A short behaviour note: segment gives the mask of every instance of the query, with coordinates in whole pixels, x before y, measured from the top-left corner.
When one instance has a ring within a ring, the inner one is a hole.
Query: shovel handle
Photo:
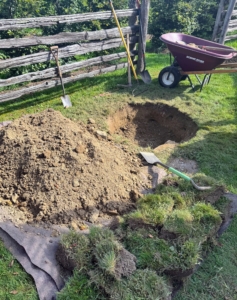
[[[171,167],[170,166],[168,170],[174,174],[175,174],[180,177],[188,181],[191,181],[191,178],[190,177],[175,169]]]
[[[113,5],[112,0],[109,0],[109,2],[114,18],[121,37],[122,41],[127,53],[128,60],[133,72],[135,78],[138,82],[138,79],[135,68],[134,69],[134,65],[130,55],[130,52],[127,46],[126,42],[124,38],[123,33],[121,29],[120,24],[118,19]]]
[[[55,59],[57,67],[57,69],[60,80],[63,91],[63,94],[65,98],[65,91],[64,84],[63,82],[61,69],[59,63],[58,50],[58,46],[53,46],[51,47],[50,48],[51,52],[53,56]]]

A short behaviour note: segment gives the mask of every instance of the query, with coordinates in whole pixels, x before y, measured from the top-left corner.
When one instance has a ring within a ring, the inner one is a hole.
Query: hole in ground
[[[177,108],[162,104],[158,104],[146,103],[144,104],[130,104],[119,110],[108,118],[108,125],[110,133],[120,135],[126,138],[142,147],[149,147],[154,148],[165,143],[169,140],[179,143],[186,141],[194,137],[198,129],[197,124],[187,115],[181,112]]]

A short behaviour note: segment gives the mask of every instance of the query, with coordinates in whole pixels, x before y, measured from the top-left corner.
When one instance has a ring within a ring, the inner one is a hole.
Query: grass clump
[[[94,226],[90,228],[90,231],[88,237],[91,243],[94,244],[95,244],[101,241],[106,240],[115,241],[116,239],[113,232],[107,228],[102,229],[98,227]]]
[[[174,185],[161,186],[156,190],[156,194],[147,195],[137,201],[137,210],[124,217],[122,222],[118,226],[114,233],[107,228],[92,227],[85,241],[78,241],[72,233],[69,239],[68,246],[72,247],[72,243],[79,245],[84,243],[84,247],[81,247],[82,252],[86,250],[88,259],[82,270],[92,289],[103,291],[102,295],[108,299],[134,300],[141,299],[167,299],[169,291],[164,275],[181,280],[191,274],[195,268],[200,262],[203,254],[207,252],[212,239],[221,223],[220,212],[210,203],[199,202],[202,197],[201,192],[194,191],[189,185],[186,191],[181,180],[177,180],[178,184]],[[136,257],[136,267],[129,273],[124,273],[120,271],[126,265],[127,261],[118,268],[118,261],[120,264],[121,253],[124,249],[123,245],[130,253],[131,257]]]
[[[185,241],[168,241],[159,238],[155,235],[155,231],[148,233],[144,230],[140,230],[135,232],[128,232],[126,238],[125,244],[128,250],[132,252],[137,258],[137,264],[140,269],[148,268],[156,271],[160,274],[168,270],[181,270],[192,269],[198,262],[200,255],[201,246],[198,240],[192,239]]]
[[[200,202],[201,203],[196,203],[192,208],[192,213],[194,217],[195,220],[201,223],[206,224],[213,225],[217,225],[221,223],[221,221],[220,212],[212,206],[209,204],[202,203]]]
[[[190,235],[193,230],[193,218],[194,220],[192,213],[187,209],[179,210],[181,209],[176,209],[171,213],[169,217],[164,224],[164,226],[163,228],[168,231],[179,235],[186,236],[190,236]]]
[[[63,290],[59,293],[58,294],[57,299],[60,300],[79,300],[77,299],[84,300],[93,300],[97,299],[104,300],[106,299],[102,294],[96,287],[91,285],[89,280],[87,276],[81,272],[77,270],[75,270],[73,275],[66,284],[66,285]]]
[[[128,229],[126,237],[123,242],[126,248],[127,249],[136,256],[137,260],[137,266],[142,269],[147,268],[158,271],[161,273],[166,269],[167,265],[167,261],[169,261],[169,257],[173,252],[170,250],[168,242],[163,239],[159,239],[156,235],[157,233],[153,230],[148,231],[144,229],[141,229],[134,232]],[[151,236],[152,238],[148,237]]]
[[[120,273],[126,263],[130,259],[124,258],[125,263],[121,265],[120,254],[123,248],[121,244],[117,241],[115,236],[112,231],[107,228],[103,229],[96,227],[92,227],[87,237],[72,231],[68,235],[64,235],[61,242],[70,251],[69,255],[75,260],[81,260],[86,257],[84,264],[76,263],[74,275],[63,290],[59,295],[58,299],[63,300],[70,299],[96,299],[100,300],[107,299],[133,300],[131,299],[151,300],[156,299],[165,300],[169,292],[168,287],[164,278],[157,275],[154,271],[148,270],[137,270],[135,265],[129,275],[124,275],[124,270]],[[126,251],[126,256],[130,253]],[[130,254],[133,259],[135,257]]]
[[[106,273],[116,278],[116,274],[115,270],[116,266],[116,262],[119,251],[120,249],[121,251],[122,247],[117,241],[103,240],[101,241],[95,245],[95,248],[93,252],[97,261],[98,267]]]
[[[155,272],[147,269],[143,270],[138,270],[126,281],[121,281],[116,287],[112,289],[111,294],[111,299],[116,300],[166,300],[170,293],[169,289],[164,279],[156,274]]]
[[[67,257],[73,261],[73,264],[76,264],[78,269],[82,268],[83,267],[88,264],[90,254],[91,250],[89,242],[89,240],[85,235],[79,234],[78,234],[74,231],[70,231],[70,233],[68,234],[64,234],[61,239],[61,244],[63,251],[65,251],[67,255]]]
[[[201,245],[198,240],[194,239],[190,239],[181,244],[177,243],[174,247],[170,246],[174,254],[173,255],[171,259],[172,263],[172,268],[176,269],[180,269],[183,271],[190,269],[193,269],[195,266],[199,261],[200,257]]]
[[[174,205],[174,200],[168,195],[164,195],[150,194],[138,200],[138,208],[136,212],[130,214],[129,217],[132,218],[136,219],[137,218],[143,220],[143,222],[148,224],[155,225],[162,225],[166,219],[168,215],[172,210]]]

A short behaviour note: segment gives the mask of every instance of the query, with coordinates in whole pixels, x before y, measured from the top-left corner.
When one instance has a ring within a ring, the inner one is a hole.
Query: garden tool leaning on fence
[[[63,96],[61,98],[64,108],[67,108],[72,106],[72,104],[69,95],[67,95],[65,94],[65,90],[63,82],[62,75],[59,63],[58,54],[58,46],[52,46],[50,49],[52,54],[55,59],[57,66],[58,76],[59,74],[61,84],[63,91]]]
[[[128,48],[125,40],[121,29],[120,24],[117,17],[116,12],[115,12],[113,4],[111,0],[109,0],[109,1],[114,18],[120,34],[120,36],[122,40],[124,46],[126,50],[129,63],[132,69],[134,76],[138,83],[138,79],[135,68],[134,67],[133,62],[131,58],[129,49]]]

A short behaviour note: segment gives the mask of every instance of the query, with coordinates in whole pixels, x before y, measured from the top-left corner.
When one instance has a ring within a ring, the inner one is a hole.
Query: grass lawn
[[[5,300],[15,299],[20,300],[34,300],[38,299],[37,292],[33,280],[22,268],[14,258],[3,245],[2,241],[0,241],[0,299]]]
[[[127,103],[143,103],[147,102],[162,103],[177,107],[181,111],[186,113],[198,124],[199,128],[196,136],[191,140],[182,144],[172,152],[165,153],[160,157],[165,163],[171,156],[193,159],[198,162],[199,172],[212,177],[225,185],[230,192],[237,194],[237,91],[237,74],[216,74],[212,76],[210,83],[200,93],[197,80],[192,76],[193,82],[197,85],[194,92],[187,81],[182,81],[179,86],[174,89],[165,89],[159,86],[157,78],[159,71],[164,67],[169,65],[169,55],[149,53],[147,57],[147,67],[153,80],[151,85],[146,86],[141,83],[137,86],[135,82],[135,98],[132,94],[132,89],[117,88],[117,84],[124,84],[126,80],[126,75],[124,70],[77,82],[73,84],[66,85],[66,93],[70,95],[73,107],[66,110],[62,107],[60,97],[63,91],[59,88],[25,97],[20,100],[7,102],[0,105],[0,121],[15,119],[25,114],[38,112],[48,108],[59,110],[67,117],[85,122],[90,117],[95,119],[102,129],[106,129],[106,119],[109,114]],[[177,295],[177,299],[237,299],[236,288],[237,275],[236,246],[235,237],[237,233],[237,217],[229,229],[220,239],[221,247],[217,246],[200,268],[195,275],[188,279],[184,290]],[[31,279],[23,279],[12,275],[12,269],[8,268],[10,257],[6,260],[2,258],[9,255],[0,242],[0,262],[5,266],[0,268],[5,270],[4,276],[0,276],[0,286],[9,286],[6,293],[2,296],[0,291],[0,299],[36,299],[35,293]],[[14,295],[9,292],[22,289],[29,290],[28,298],[20,293]],[[230,43],[233,47],[237,48],[237,43]],[[14,277],[14,281],[9,279]]]

